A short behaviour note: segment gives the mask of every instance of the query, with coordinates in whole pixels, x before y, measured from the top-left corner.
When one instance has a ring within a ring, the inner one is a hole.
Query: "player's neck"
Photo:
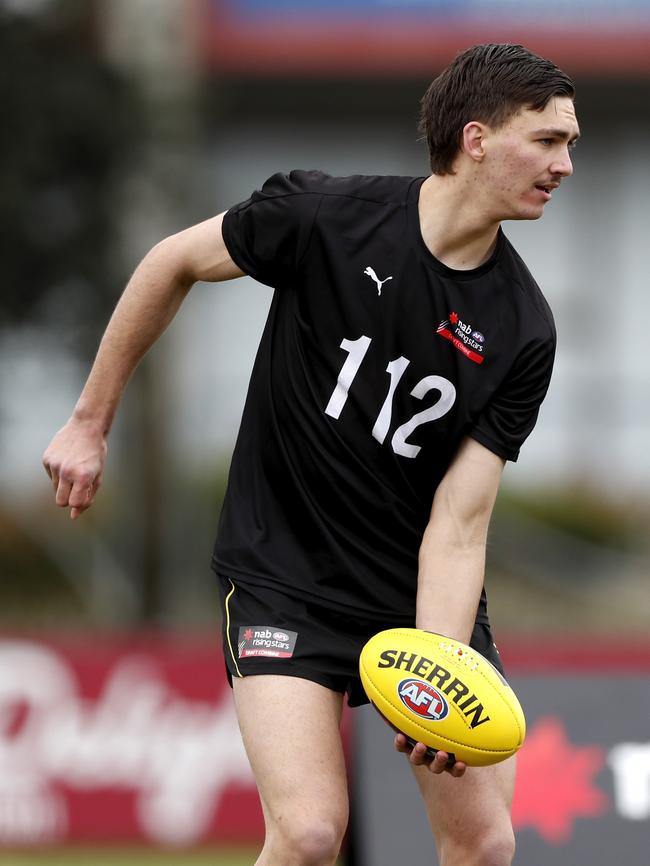
[[[427,247],[435,257],[449,267],[460,270],[474,269],[487,261],[495,248],[500,222],[486,215],[482,210],[475,194],[468,194],[468,184],[456,176],[442,176],[432,175],[422,184],[419,201],[419,212],[421,233]]]

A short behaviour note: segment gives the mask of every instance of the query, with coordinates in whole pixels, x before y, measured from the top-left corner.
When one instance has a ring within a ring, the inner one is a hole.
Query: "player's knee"
[[[515,843],[514,834],[511,828],[504,828],[501,832],[497,832],[486,834],[479,844],[479,858],[476,862],[476,866],[510,866],[514,857],[515,849]]]
[[[338,856],[345,831],[345,821],[335,818],[320,818],[304,823],[296,824],[292,827],[285,827],[281,832],[281,841],[282,847],[290,859],[286,862],[296,863],[302,866],[333,866]]]
[[[455,840],[446,840],[442,847],[441,866],[511,866],[515,851],[515,843],[514,834],[509,826],[498,830],[494,829],[488,832],[472,837],[468,835]]]
[[[292,840],[295,846],[294,850],[298,853],[301,866],[330,866],[336,861],[342,841],[344,831],[336,821],[321,820],[303,828],[303,831]]]

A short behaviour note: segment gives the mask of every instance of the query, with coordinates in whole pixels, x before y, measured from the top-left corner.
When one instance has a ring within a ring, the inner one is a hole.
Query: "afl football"
[[[485,657],[463,643],[431,632],[412,628],[394,628],[377,633],[366,644],[361,652],[359,665],[362,684],[370,701],[393,729],[404,734],[411,744],[422,742],[433,752],[441,750],[450,753],[450,761],[462,761],[471,767],[497,763],[514,754],[522,745],[525,735],[525,718],[517,697],[504,678]]]

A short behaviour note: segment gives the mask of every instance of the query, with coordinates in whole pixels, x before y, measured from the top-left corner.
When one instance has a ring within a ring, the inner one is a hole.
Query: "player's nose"
[[[572,175],[573,171],[573,167],[570,153],[567,146],[550,167],[551,173],[563,177],[568,177]]]

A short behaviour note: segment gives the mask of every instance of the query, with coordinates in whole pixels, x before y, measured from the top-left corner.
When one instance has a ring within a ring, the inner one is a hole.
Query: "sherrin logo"
[[[403,698],[401,694],[402,686],[406,687],[412,682],[431,688],[433,692],[447,704],[447,699],[454,703],[465,717],[470,728],[474,729],[490,721],[490,717],[482,703],[468,685],[444,667],[432,659],[414,652],[400,651],[396,649],[385,649],[380,655],[377,665],[379,670],[392,668],[410,673],[412,678],[402,680],[397,688],[400,699],[409,709],[421,715],[414,707],[424,705],[429,699],[424,697],[419,698],[417,705],[410,689]],[[413,700],[413,707],[407,704],[405,698]],[[472,655],[468,655],[467,659],[471,666],[473,662]]]
[[[398,694],[402,702],[407,709],[419,717],[435,721],[440,721],[448,715],[449,709],[447,702],[441,693],[428,683],[422,680],[410,678],[402,680],[397,687]]]

